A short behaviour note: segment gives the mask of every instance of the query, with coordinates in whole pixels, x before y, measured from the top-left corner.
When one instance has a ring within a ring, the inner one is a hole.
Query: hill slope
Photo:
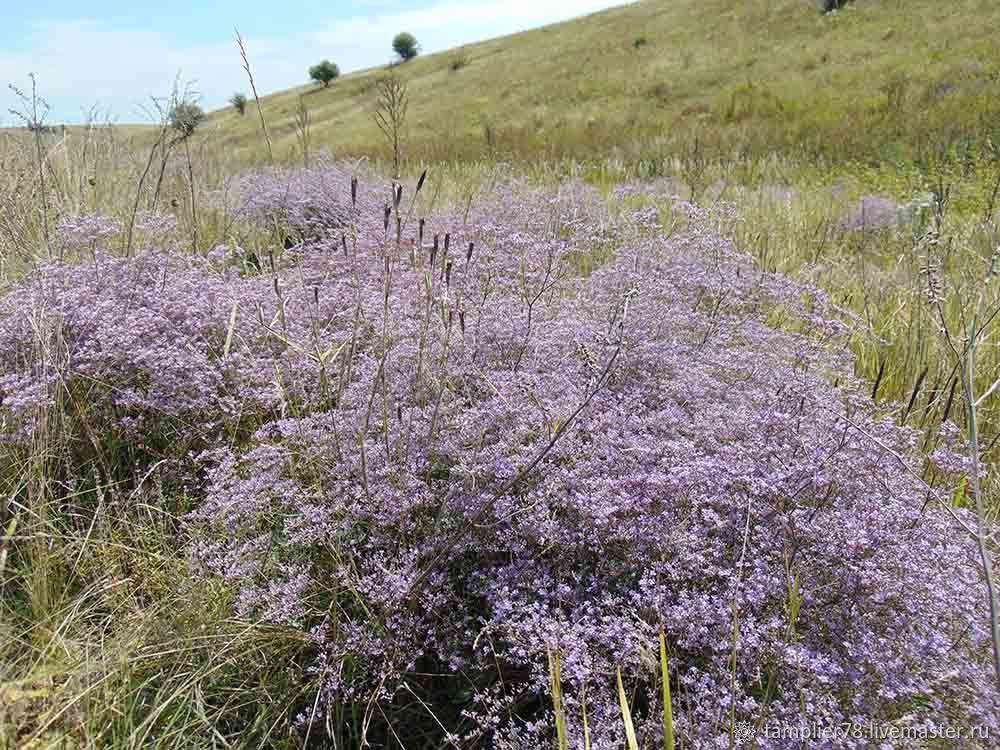
[[[1000,28],[1000,4],[992,0],[859,0],[838,13],[822,15],[812,0],[645,0],[576,20],[419,59],[395,68],[409,85],[408,155],[414,160],[465,159],[500,154],[507,157],[588,156],[622,147],[631,155],[698,136],[702,144],[765,149],[796,147],[833,158],[922,158],[992,132],[1000,143],[1000,47],[991,31]],[[343,153],[384,153],[382,139],[372,120],[376,81],[385,69],[346,75],[326,90],[310,85],[265,97],[264,110],[278,151],[296,149],[294,118],[300,96],[310,114],[312,147]],[[242,119],[232,111],[215,113],[212,121],[228,145],[260,149],[259,125],[252,107]]]

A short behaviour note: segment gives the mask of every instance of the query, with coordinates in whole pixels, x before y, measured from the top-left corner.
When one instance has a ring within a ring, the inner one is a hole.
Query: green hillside
[[[1000,134],[1000,5],[992,0],[858,0],[839,12],[823,15],[812,0],[646,0],[576,20],[417,59],[395,68],[409,85],[408,156],[415,161],[512,157],[585,158],[619,152],[628,159],[699,140],[699,148],[745,151],[804,151],[809,158],[925,161],[963,150]],[[372,120],[376,83],[384,68],[344,76],[326,89],[308,85],[264,98],[264,110],[278,153],[289,154],[297,148],[295,117],[300,97],[309,113],[311,147],[343,154],[384,154],[382,139]],[[232,111],[215,113],[212,123],[231,148],[261,150],[258,119],[252,106],[242,118]]]

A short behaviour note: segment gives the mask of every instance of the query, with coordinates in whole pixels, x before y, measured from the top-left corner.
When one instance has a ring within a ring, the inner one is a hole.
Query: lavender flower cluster
[[[114,218],[96,214],[86,214],[65,218],[56,225],[56,235],[65,247],[72,249],[88,248],[106,242],[111,238],[118,236],[122,230],[121,222]]]
[[[125,230],[123,223],[120,219],[99,214],[82,214],[63,218],[55,225],[55,238],[63,250],[106,250],[113,239],[123,234]],[[133,232],[140,235],[149,242],[162,242],[177,230],[177,218],[172,215],[140,210],[132,221]]]
[[[692,748],[729,747],[729,724],[964,723],[1000,733],[1000,703],[990,676],[988,621],[974,543],[935,502],[949,493],[921,481],[916,435],[880,417],[853,376],[843,325],[819,291],[761,270],[713,229],[718,217],[678,202],[686,218],[668,237],[654,211],[610,214],[594,190],[572,183],[548,190],[510,182],[465,215],[442,212],[421,222],[408,216],[409,193],[378,183],[360,185],[353,200],[349,170],[330,164],[302,172],[247,175],[248,214],[311,229],[303,250],[265,274],[245,275],[220,252],[205,262],[170,252],[41,269],[0,304],[0,388],[7,440],[23,440],[39,407],[68,393],[88,411],[88,433],[142,447],[135,458],[152,464],[165,454],[202,472],[188,532],[195,571],[229,582],[237,614],[301,631],[312,645],[316,699],[300,709],[311,732],[350,705],[365,713],[370,743],[403,732],[434,734],[463,746],[534,749],[552,740],[549,653],[560,654],[571,745],[583,748],[585,709],[591,748],[619,748],[623,733],[613,674],[621,666],[644,743],[662,742],[656,642],[661,626],[669,643],[678,732]],[[759,736],[757,748],[865,748],[849,736],[798,745]]]
[[[389,187],[371,175],[367,175],[367,190],[351,199],[351,192],[343,187],[349,184],[363,165],[338,163],[324,155],[312,168],[285,168],[275,167],[244,175],[235,180],[231,190],[238,198],[237,216],[271,229],[277,227],[291,233],[292,237],[313,241],[339,233],[351,225],[366,224],[369,230],[382,220],[383,200],[388,196]]]

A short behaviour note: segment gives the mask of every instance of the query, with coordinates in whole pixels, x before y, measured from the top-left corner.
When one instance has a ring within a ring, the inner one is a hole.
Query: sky
[[[51,108],[45,121],[50,124],[83,122],[91,110],[118,123],[149,121],[153,115],[152,98],[168,96],[176,80],[188,86],[207,110],[218,108],[236,91],[249,91],[234,36],[237,27],[246,41],[258,90],[262,94],[308,83],[308,67],[325,58],[335,61],[344,73],[387,63],[392,59],[391,40],[401,30],[415,34],[425,54],[527,29],[623,4],[626,0],[356,0],[350,3],[333,0],[160,0],[156,3],[133,0],[0,0],[0,125],[19,124],[11,109],[23,110],[23,105],[8,83],[27,93],[32,89],[29,74],[35,73],[38,91]]]

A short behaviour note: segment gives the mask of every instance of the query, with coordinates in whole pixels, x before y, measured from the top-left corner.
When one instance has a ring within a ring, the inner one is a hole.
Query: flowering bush
[[[1000,709],[987,658],[989,634],[974,546],[955,517],[936,505],[949,493],[921,481],[915,434],[880,417],[853,378],[842,325],[820,292],[762,271],[714,230],[715,217],[680,203],[683,230],[666,237],[654,210],[613,217],[591,189],[572,183],[552,192],[511,183],[465,216],[441,214],[422,224],[405,221],[405,201],[365,184],[352,202],[348,173],[327,166],[287,180],[279,201],[271,173],[246,178],[247,189],[263,181],[259,211],[323,230],[269,276],[240,275],[224,251],[203,262],[172,253],[46,269],[6,298],[2,325],[3,405],[19,430],[31,430],[27,408],[58,382],[86,390],[92,433],[126,435],[131,444],[154,444],[203,470],[200,508],[188,518],[195,569],[230,582],[238,615],[300,630],[313,644],[315,699],[301,707],[303,726],[360,741],[349,708],[363,715],[369,742],[384,746],[391,736],[431,736],[463,746],[540,748],[553,733],[547,654],[560,653],[571,744],[583,748],[583,709],[593,748],[621,747],[622,729],[613,676],[622,667],[639,731],[647,745],[661,741],[655,643],[662,626],[670,648],[678,731],[691,748],[729,747],[730,724],[876,722],[981,725],[1000,732]],[[779,741],[760,736],[758,747],[866,747],[859,739]],[[58,332],[60,357],[42,368],[36,337],[41,327]]]
[[[843,230],[851,232],[875,232],[911,228],[925,218],[932,205],[932,197],[920,196],[909,202],[901,204],[883,196],[863,196],[847,215],[841,220],[840,225]]]
[[[315,241],[325,237],[337,236],[353,225],[364,223],[366,229],[373,230],[382,222],[385,201],[392,201],[389,187],[372,177],[368,179],[365,192],[355,193],[352,202],[351,184],[360,165],[350,166],[334,162],[326,156],[313,168],[272,168],[246,174],[235,180],[234,189],[240,200],[238,216],[269,228],[276,225],[300,239]]]
[[[121,233],[122,229],[121,222],[114,218],[92,214],[64,218],[56,226],[56,235],[64,247],[71,249],[88,248],[105,242]]]

